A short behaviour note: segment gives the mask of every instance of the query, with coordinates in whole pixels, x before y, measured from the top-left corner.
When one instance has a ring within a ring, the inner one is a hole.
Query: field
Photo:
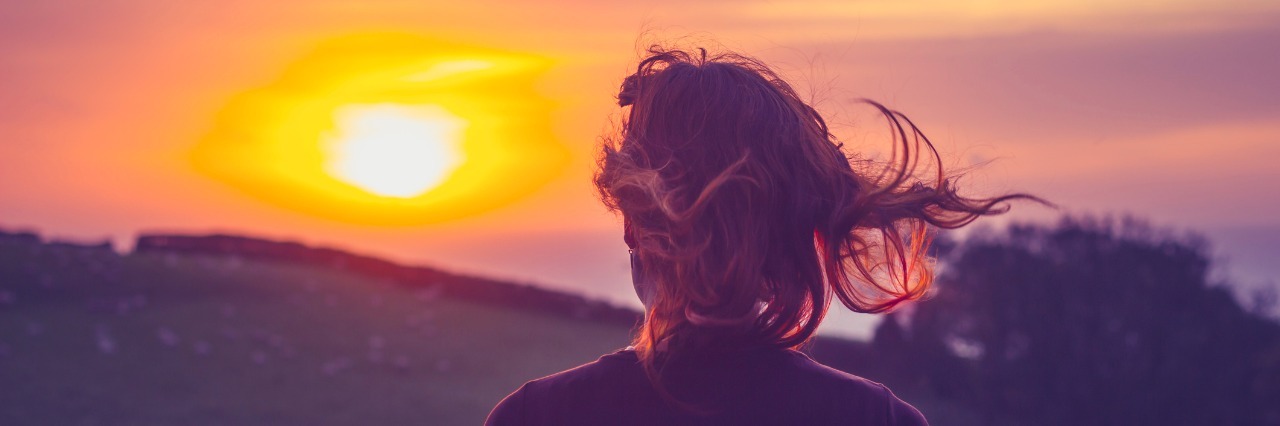
[[[430,288],[411,288],[347,273],[296,265],[253,262],[234,258],[148,254],[118,255],[107,250],[41,245],[0,243],[0,384],[0,425],[180,424],[185,425],[265,424],[296,425],[408,424],[479,424],[493,405],[526,380],[584,363],[625,345],[629,329],[625,325],[590,323],[442,297]]]
[[[479,425],[494,404],[525,381],[576,366],[625,346],[631,329],[626,315],[592,316],[592,303],[504,284],[485,283],[489,290],[466,297],[449,295],[461,285],[481,285],[465,277],[437,274],[450,282],[399,283],[372,273],[358,273],[302,262],[247,260],[245,256],[182,254],[159,252],[118,254],[108,248],[28,241],[5,234],[0,242],[0,425],[307,425],[398,424]],[[807,350],[820,362],[888,384],[937,424],[977,424],[969,410],[935,397],[916,384],[899,382],[865,343],[823,338]],[[553,302],[520,306],[510,303],[540,297]]]

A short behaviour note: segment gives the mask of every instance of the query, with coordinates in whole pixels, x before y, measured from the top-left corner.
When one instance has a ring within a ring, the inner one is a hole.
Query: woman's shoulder
[[[840,394],[864,397],[872,399],[883,397],[887,388],[882,384],[823,364],[813,359],[808,354],[795,350],[789,349],[784,352],[788,360],[789,376],[794,377],[799,381],[807,381],[823,390]]]
[[[872,417],[871,421],[875,424],[904,425],[927,425],[927,421],[918,409],[901,399],[886,386],[880,383],[827,366],[798,351],[786,350],[798,374],[792,374],[797,382],[804,382],[811,398],[828,401],[849,411]]]
[[[638,357],[631,348],[624,348],[601,356],[594,361],[553,374],[527,382],[526,386],[532,391],[544,391],[569,387],[589,387],[601,382],[617,384],[621,377],[632,376],[636,378],[642,378],[643,374]]]
[[[586,421],[567,421],[564,416],[568,415],[577,418],[594,419],[607,407],[632,404],[637,401],[627,399],[647,388],[647,382],[634,350],[621,349],[612,353],[606,354],[591,362],[553,374],[526,382],[500,402],[490,414],[486,424],[496,425],[507,424],[553,424],[556,419],[562,424],[590,424]]]
[[[811,424],[838,424],[856,420],[856,424],[927,425],[920,412],[896,396],[885,385],[820,364],[802,352],[787,349],[761,352],[721,363],[723,372],[700,371],[708,375],[689,386],[721,389],[713,393],[726,396],[728,405],[740,405],[738,424],[785,424],[786,418],[773,418],[784,412],[793,412]],[[501,402],[490,415],[490,424],[542,424],[538,420],[565,419],[565,413],[573,413],[570,417],[593,420],[618,419],[609,413],[620,410],[645,417],[653,414],[652,422],[637,421],[636,424],[658,424],[665,404],[653,391],[635,352],[627,348],[601,356],[596,360],[561,372],[527,382]],[[572,424],[587,424],[591,422],[568,422]],[[747,415],[758,410],[757,415]]]

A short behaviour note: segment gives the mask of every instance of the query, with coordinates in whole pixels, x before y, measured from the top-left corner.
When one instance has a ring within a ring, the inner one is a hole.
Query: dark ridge
[[[114,246],[111,241],[107,240],[99,242],[91,243],[74,241],[52,240],[45,243],[46,247],[72,250],[95,251],[103,251],[114,252]]]
[[[439,295],[493,305],[575,319],[613,323],[635,326],[643,319],[642,313],[581,296],[537,287],[451,273],[424,266],[408,266],[373,257],[325,247],[313,247],[290,241],[276,241],[258,238],[225,234],[205,235],[145,234],[138,236],[133,253],[191,255],[232,257],[249,260],[288,263],[351,272],[408,286],[439,291]],[[845,362],[841,367],[851,367],[865,358],[865,343],[817,335],[805,349],[824,360],[837,359]],[[39,247],[71,252],[111,252],[111,243],[80,243],[57,241],[44,242],[38,233],[30,231],[7,231],[0,228],[0,243]],[[860,365],[854,371],[866,368]]]
[[[29,231],[7,231],[0,228],[0,243],[23,244],[41,244],[41,238],[37,233]]]
[[[487,304],[540,312],[581,320],[601,321],[633,325],[643,318],[641,313],[580,296],[536,287],[450,273],[422,266],[407,266],[381,259],[330,248],[307,246],[296,242],[276,241],[233,235],[179,235],[145,234],[138,237],[134,249],[135,253],[165,253],[237,257],[245,259],[292,263],[351,272],[387,280],[409,286],[435,289],[443,295]]]

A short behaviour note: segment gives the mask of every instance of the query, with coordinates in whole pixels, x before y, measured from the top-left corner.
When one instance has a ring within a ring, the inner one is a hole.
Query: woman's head
[[[618,104],[630,108],[618,134],[605,137],[595,181],[604,203],[625,218],[628,242],[634,245],[640,275],[654,288],[654,296],[635,345],[650,364],[656,347],[670,347],[672,352],[698,347],[737,345],[795,347],[811,338],[833,297],[858,312],[882,312],[926,294],[932,275],[926,252],[930,237],[928,226],[957,228],[983,215],[1003,212],[1000,202],[1025,195],[1010,195],[983,200],[958,196],[932,145],[905,116],[867,100],[886,119],[894,136],[891,159],[879,163],[849,157],[819,114],[763,63],[745,56],[652,48],[633,74],[624,80]],[[923,158],[935,173],[926,180],[916,175]]]

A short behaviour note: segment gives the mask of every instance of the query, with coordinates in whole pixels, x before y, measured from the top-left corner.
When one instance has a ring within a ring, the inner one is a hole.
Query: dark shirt
[[[500,402],[489,415],[485,425],[866,425],[928,425],[919,411],[897,397],[886,387],[878,383],[828,367],[795,350],[785,349],[757,350],[694,365],[664,368],[664,384],[678,400],[700,407],[711,414],[699,414],[676,408],[664,401],[646,376],[635,352],[624,349],[601,357],[594,362],[526,383]]]

